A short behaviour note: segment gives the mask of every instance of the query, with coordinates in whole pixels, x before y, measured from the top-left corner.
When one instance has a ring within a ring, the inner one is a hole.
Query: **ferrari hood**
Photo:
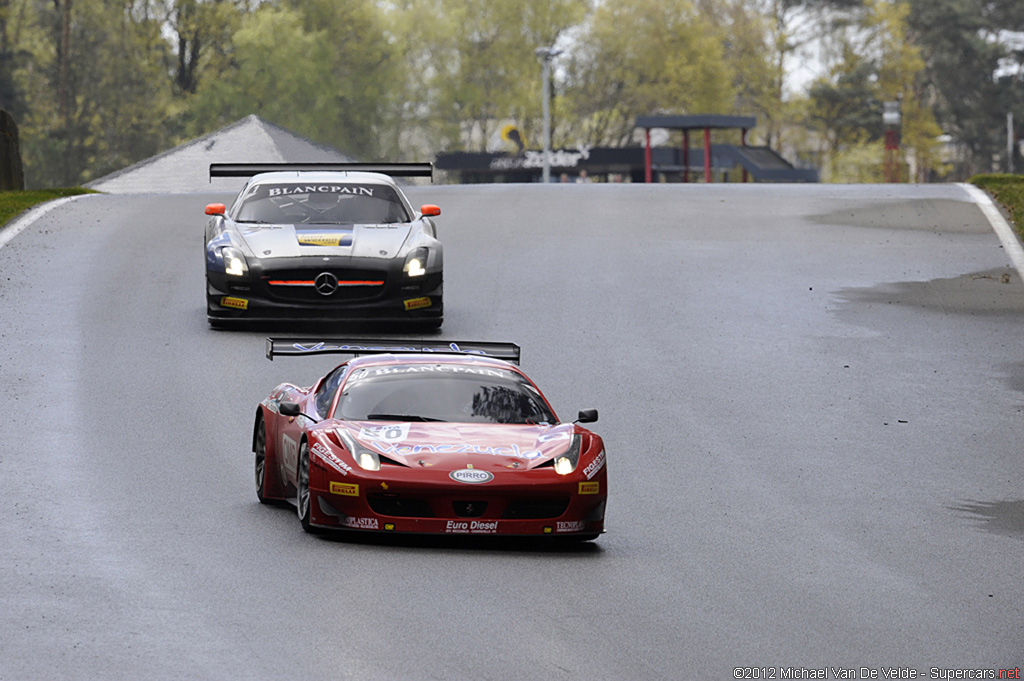
[[[412,223],[389,223],[385,224],[278,225],[254,224],[240,225],[239,232],[257,258],[282,258],[312,255],[393,258],[398,255],[412,228]]]
[[[436,466],[446,469],[462,468],[469,464],[480,469],[533,468],[565,452],[570,446],[574,429],[573,424],[543,425],[467,424],[445,423],[385,423],[374,421],[341,424],[342,428],[362,446],[380,455],[410,466]]]

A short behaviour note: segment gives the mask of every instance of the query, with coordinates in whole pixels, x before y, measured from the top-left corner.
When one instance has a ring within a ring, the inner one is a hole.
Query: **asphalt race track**
[[[1024,286],[1003,245],[963,186],[601,185],[417,186],[410,198],[440,204],[439,232],[446,245],[446,322],[439,338],[518,341],[525,370],[538,382],[564,420],[595,406],[609,453],[608,533],[577,549],[479,543],[338,541],[303,535],[293,510],[260,506],[254,492],[250,438],[256,403],[282,380],[308,384],[340,358],[263,358],[265,330],[209,330],[203,313],[202,208],[222,195],[87,196],[54,208],[0,248],[0,380],[6,400],[0,424],[0,668],[1,680],[478,679],[731,679],[737,667],[757,668],[745,678],[783,678],[794,670],[913,670],[922,678],[951,678],[949,670],[1011,670],[1024,662],[1024,353]]]

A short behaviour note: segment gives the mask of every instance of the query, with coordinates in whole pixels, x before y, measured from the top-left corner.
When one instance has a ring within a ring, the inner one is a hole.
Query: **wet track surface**
[[[0,632],[0,679],[584,679],[729,679],[735,668],[867,668],[1012,669],[1024,662],[1024,453],[1024,286],[984,217],[960,186],[506,186],[418,187],[409,191],[413,203],[438,203],[446,264],[446,323],[438,338],[517,341],[523,348],[522,364],[564,419],[595,406],[609,453],[608,534],[574,549],[475,541],[342,541],[305,536],[292,510],[259,505],[252,480],[251,427],[257,402],[282,380],[308,385],[338,360],[329,357],[264,359],[265,330],[214,331],[204,321],[202,250],[203,206],[218,195],[89,196],[54,209],[0,249],[0,379],[8,402],[0,427]]]

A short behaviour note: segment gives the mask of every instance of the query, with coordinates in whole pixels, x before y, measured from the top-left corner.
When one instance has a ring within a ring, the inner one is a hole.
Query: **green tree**
[[[341,2],[315,0],[277,5],[265,3],[244,17],[225,50],[229,58],[219,71],[210,73],[199,82],[194,98],[189,101],[190,133],[199,134],[221,127],[253,113],[348,154],[367,160],[378,157],[377,125],[388,116],[388,96],[394,81],[392,75],[397,67],[392,57],[375,4],[364,0]]]
[[[885,134],[881,116],[884,102],[899,102],[902,108],[901,143],[903,150],[896,158],[903,159],[908,152],[912,160],[913,179],[921,181],[933,173],[946,171],[939,159],[941,130],[930,111],[922,102],[923,93],[922,76],[925,64],[919,47],[912,43],[907,26],[910,5],[900,0],[866,0],[857,22],[836,37],[836,43],[842,46],[841,57],[834,62],[828,78],[814,82],[809,91],[809,123],[819,131],[826,143],[827,175],[836,181],[857,181],[878,175],[885,162],[880,142]],[[867,150],[877,148],[879,152],[872,162],[878,167],[873,171],[851,170],[854,161],[868,159]]]
[[[174,63],[169,68],[173,76],[176,93],[183,95],[195,94],[206,70],[218,71],[223,68],[227,58],[225,47],[230,45],[231,36],[238,29],[242,17],[253,10],[253,0],[148,0],[155,5],[142,4],[145,11],[163,18],[163,26],[172,33]]]
[[[808,96],[809,100],[808,121],[821,135],[826,145],[826,153],[830,158],[847,146],[857,145],[871,139],[879,139],[884,132],[881,123],[881,106],[877,84],[877,63],[863,55],[860,47],[847,45],[844,57],[832,70],[828,78],[818,79],[811,85]]]
[[[535,49],[554,45],[562,34],[581,20],[589,6],[586,0],[513,0],[499,3],[486,0],[400,0],[387,5],[406,68],[406,87],[415,103],[405,108],[406,121],[417,120],[426,140],[436,149],[483,150],[499,128],[511,120],[519,125],[529,139],[540,141],[541,71]]]
[[[963,179],[975,173],[994,171],[993,159],[1005,151],[1006,113],[1024,108],[1024,81],[1021,77],[1024,54],[1011,48],[1005,39],[1007,32],[1024,32],[1024,4],[1017,0],[991,0],[981,3],[970,0],[910,0],[911,11],[908,22],[912,40],[922,48],[926,77],[922,103],[934,111],[941,126],[955,141],[960,153],[955,178]]]
[[[34,4],[27,8],[22,40],[31,56],[16,70],[16,78],[25,95],[26,109],[22,130],[27,186],[76,185],[160,151],[169,140],[162,116],[169,102],[170,91],[162,65],[168,50],[157,21],[135,21],[129,4],[107,0],[54,0],[52,5]]]
[[[622,146],[631,143],[637,116],[657,114],[733,113],[736,97],[735,76],[724,54],[725,34],[689,0],[630,0],[622,2],[598,4],[588,23],[581,30],[565,66],[565,96],[570,116],[559,136],[567,142],[595,146],[599,145]]]
[[[11,0],[0,0],[0,109],[11,114],[16,120],[20,120],[25,110],[24,96],[16,80],[16,70],[18,63],[24,60],[29,54],[20,47],[19,35],[25,12],[19,12],[17,7],[12,6]]]
[[[914,44],[908,33],[909,5],[906,1],[866,0],[867,13],[865,22],[868,35],[868,44],[879,54],[878,89],[882,101],[898,102],[901,107],[900,145],[911,154],[913,180],[923,181],[933,172],[944,174],[947,170],[940,161],[940,136],[942,132],[932,113],[922,102],[924,94],[922,76],[925,66],[920,47]]]

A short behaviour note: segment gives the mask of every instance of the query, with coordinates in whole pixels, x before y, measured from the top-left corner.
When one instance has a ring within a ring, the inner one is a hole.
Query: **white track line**
[[[1022,281],[1024,281],[1024,251],[1012,228],[988,194],[979,188],[971,184],[961,183],[962,187],[968,192],[985,215],[999,238],[1004,248]]]
[[[4,246],[22,231],[48,212],[79,197],[72,196],[53,200],[39,205],[31,209],[20,217],[5,226],[0,226],[0,249]]]

